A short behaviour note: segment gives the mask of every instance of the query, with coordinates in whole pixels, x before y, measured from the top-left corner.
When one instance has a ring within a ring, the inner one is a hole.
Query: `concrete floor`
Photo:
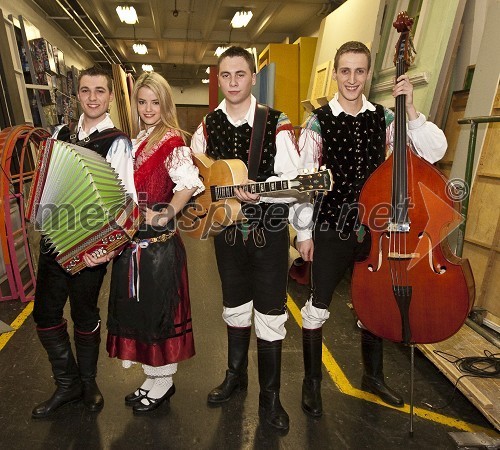
[[[12,336],[0,335],[0,449],[221,449],[453,449],[458,447],[449,432],[483,432],[498,437],[493,428],[475,408],[424,356],[415,350],[414,436],[409,436],[410,423],[409,406],[399,409],[388,407],[360,389],[362,369],[356,321],[349,307],[348,282],[343,283],[336,293],[331,309],[331,319],[325,324],[324,343],[328,350],[324,355],[323,417],[317,420],[309,419],[300,408],[301,385],[303,376],[301,331],[296,319],[308,293],[308,289],[290,280],[290,318],[287,324],[288,333],[284,345],[281,400],[290,417],[290,431],[285,435],[277,434],[259,421],[256,341],[252,339],[249,358],[249,385],[247,393],[241,393],[220,408],[210,408],[206,402],[207,393],[222,381],[226,367],[226,331],[221,316],[221,293],[211,240],[200,242],[185,237],[188,254],[194,332],[197,354],[190,360],[180,364],[174,380],[177,390],[171,401],[149,415],[136,417],[123,403],[123,397],[143,382],[142,370],[137,366],[125,371],[118,360],[108,358],[104,348],[105,332],[101,349],[98,382],[105,398],[105,408],[99,413],[90,413],[79,403],[63,407],[51,419],[35,420],[30,417],[33,406],[49,397],[54,388],[48,361],[35,332],[30,305],[16,301],[0,302],[0,319],[10,325],[17,319],[19,328]],[[410,349],[388,342],[385,347],[385,372],[389,384],[403,394],[405,401],[409,403],[410,367]],[[108,279],[101,293],[101,314],[105,324]],[[439,406],[447,403],[453,396],[453,402],[446,408],[432,412],[423,402]]]

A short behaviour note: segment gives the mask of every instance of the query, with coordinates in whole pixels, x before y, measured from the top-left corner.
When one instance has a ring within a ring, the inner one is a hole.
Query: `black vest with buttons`
[[[208,114],[205,119],[206,131],[207,135],[206,138],[207,146],[206,151],[207,155],[214,159],[241,159],[248,167],[248,155],[252,131],[252,127],[247,123],[237,127],[231,124],[226,115],[222,110],[218,109]],[[275,175],[274,170],[274,162],[276,154],[276,132],[278,120],[282,112],[269,108],[262,149],[261,158],[258,174],[257,181],[264,181],[270,176]]]
[[[332,191],[327,193],[324,197],[318,212],[318,224],[329,224],[330,227],[346,234],[355,229],[358,224],[358,211],[357,204],[362,187],[369,176],[385,159],[386,125],[385,120],[384,107],[380,105],[375,105],[376,111],[367,110],[354,117],[343,112],[335,117],[329,105],[325,105],[314,111],[318,119],[321,130],[322,142],[322,152],[320,165],[324,165],[332,170],[335,183]]]

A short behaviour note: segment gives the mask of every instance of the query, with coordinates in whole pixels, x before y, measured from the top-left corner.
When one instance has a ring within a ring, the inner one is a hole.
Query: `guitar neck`
[[[259,182],[242,185],[216,186],[210,186],[212,201],[216,201],[235,197],[235,189],[240,188],[252,194],[262,194],[283,191],[288,190],[290,185],[289,180],[276,180],[278,181]]]

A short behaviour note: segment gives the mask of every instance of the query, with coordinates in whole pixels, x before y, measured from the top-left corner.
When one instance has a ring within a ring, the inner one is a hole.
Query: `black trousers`
[[[321,230],[319,225],[314,231],[314,251],[312,267],[312,302],[313,306],[323,309],[327,309],[331,303],[333,294],[336,288],[344,276],[347,270],[352,268],[355,261],[364,259],[368,253],[370,248],[370,243],[369,234],[365,235],[363,242],[358,242],[358,238],[356,232],[346,233],[348,234],[340,233],[334,229]]]
[[[106,271],[106,263],[93,268],[86,268],[75,275],[70,275],[64,271],[56,261],[54,252],[48,253],[42,238],[40,249],[39,264],[37,276],[33,317],[39,328],[47,328],[59,325],[62,321],[64,307],[69,296],[72,319],[77,330],[84,332],[92,331],[97,325],[100,319],[99,312],[97,305],[100,290]]]
[[[280,315],[286,312],[286,297],[288,274],[289,233],[287,224],[272,230],[260,226],[246,234],[239,226],[230,226],[214,238],[217,263],[222,285],[224,307],[232,308],[240,306],[253,300],[254,309],[263,314],[272,315]]]

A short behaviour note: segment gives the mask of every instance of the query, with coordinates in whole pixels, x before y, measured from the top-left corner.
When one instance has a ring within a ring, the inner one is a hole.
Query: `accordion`
[[[57,253],[56,260],[64,270],[71,274],[75,274],[86,267],[82,257],[86,253],[99,257],[128,242],[136,232],[143,218],[137,205],[127,193],[110,164],[101,156],[92,150],[54,139],[47,139],[40,147],[35,171],[25,212],[26,218],[40,231],[46,236],[52,249]]]

